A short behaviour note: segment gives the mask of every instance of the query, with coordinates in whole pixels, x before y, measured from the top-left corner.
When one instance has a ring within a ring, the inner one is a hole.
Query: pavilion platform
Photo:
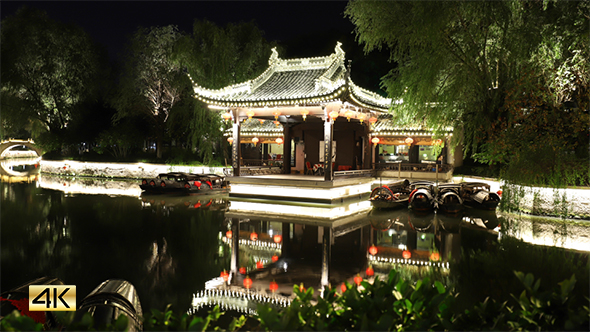
[[[347,175],[344,173],[339,176],[335,176],[333,181],[325,181],[324,176],[318,175],[284,174],[271,174],[233,177],[228,177],[231,186],[230,195],[231,199],[238,198],[263,199],[271,200],[304,202],[307,203],[328,204],[330,205],[356,199],[361,199],[365,196],[368,197],[372,189],[372,184],[375,179],[371,176],[370,170],[364,173]]]

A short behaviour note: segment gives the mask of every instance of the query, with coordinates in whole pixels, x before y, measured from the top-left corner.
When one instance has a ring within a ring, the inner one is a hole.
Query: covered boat
[[[461,184],[461,196],[464,201],[464,204],[475,208],[486,210],[495,210],[498,205],[500,201],[500,194],[490,191],[490,185],[485,183],[473,182],[465,182]]]
[[[410,183],[407,179],[387,184],[373,189],[369,198],[371,203],[374,208],[383,209],[393,209],[407,206],[410,192],[409,187]]]
[[[461,212],[463,208],[463,200],[460,195],[461,191],[461,184],[442,184],[437,187],[438,191],[435,199],[436,201],[436,206],[437,210],[447,214],[455,214]]]
[[[430,181],[417,181],[410,184],[411,192],[409,198],[409,207],[415,211],[422,212],[426,212],[433,211],[435,207],[434,183]]]
[[[108,279],[102,283],[83,299],[74,317],[74,322],[78,322],[82,320],[84,314],[89,313],[94,319],[94,325],[101,330],[112,324],[122,315],[128,317],[125,331],[143,331],[143,324],[141,318],[143,315],[141,304],[136,290],[134,286],[126,280],[118,279]]]
[[[144,191],[150,193],[172,193],[176,192],[196,194],[197,193],[210,193],[213,191],[217,191],[221,192],[227,190],[227,183],[224,177],[216,174],[197,174],[177,172],[159,174],[156,178],[148,179],[143,179],[139,187]]]

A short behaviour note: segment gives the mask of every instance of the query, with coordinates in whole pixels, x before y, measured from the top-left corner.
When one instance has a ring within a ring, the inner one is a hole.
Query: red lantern
[[[408,250],[404,250],[402,253],[403,258],[406,259],[410,259],[411,257],[411,252]]]
[[[240,267],[239,272],[239,273],[243,275],[246,274],[246,268],[244,267]]]
[[[339,112],[335,110],[329,113],[329,117],[334,121],[338,118],[339,114]]]
[[[373,266],[369,266],[366,270],[366,275],[369,277],[374,275],[374,269],[371,267]]]
[[[243,284],[246,289],[250,289],[251,288],[253,283],[252,279],[248,276],[244,279]]]
[[[256,264],[257,269],[261,269],[265,266],[264,265],[262,261],[258,261]]]
[[[271,259],[271,260],[273,263],[278,261],[279,257],[277,255],[273,255]]]
[[[375,117],[370,117],[369,120],[370,123],[372,124],[376,123],[378,119]]]
[[[224,113],[223,112],[222,116],[224,120],[225,121],[229,121],[227,120],[231,119],[231,114],[228,112]]]
[[[370,246],[368,250],[370,254],[374,256],[375,255],[377,254],[378,250],[376,246],[372,245],[373,246]]]
[[[258,239],[258,234],[256,232],[252,232],[250,235],[250,239],[253,241],[257,241]]]
[[[344,293],[347,289],[346,284],[343,282],[341,285],[341,291]]]
[[[413,138],[409,137],[408,136],[405,140],[405,143],[409,145],[410,145],[414,142]]]
[[[273,280],[274,281],[270,282],[269,288],[273,293],[278,290],[278,284],[277,282]]]
[[[503,191],[502,190],[498,190],[497,193],[499,196],[502,196]]]
[[[430,255],[430,259],[433,261],[439,261],[440,259],[440,254],[438,252],[434,252]]]
[[[308,114],[309,114],[309,110],[308,110],[304,108],[304,109],[301,110],[300,113],[302,116],[304,121],[305,121]]]
[[[231,230],[228,230],[226,233],[226,238],[228,239],[232,239],[233,233]]]
[[[220,277],[223,278],[224,282],[227,282],[229,278],[229,273],[225,270],[221,272]]]
[[[278,244],[278,243],[282,242],[282,235],[277,234],[273,236],[273,241]]]
[[[354,278],[355,279],[353,279],[356,285],[359,286],[363,279],[358,273]]]
[[[380,140],[378,139],[380,138],[374,137],[373,137],[371,141],[373,144],[378,144]]]

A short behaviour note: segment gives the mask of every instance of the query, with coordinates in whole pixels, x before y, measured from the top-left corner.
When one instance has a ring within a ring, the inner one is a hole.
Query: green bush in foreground
[[[487,299],[468,310],[459,310],[456,304],[457,296],[438,281],[432,282],[427,278],[411,283],[402,279],[397,271],[391,270],[386,280],[375,279],[373,284],[363,281],[359,287],[346,283],[347,289],[341,296],[333,289],[326,289],[323,297],[313,298],[314,289],[300,290],[299,286],[294,286],[296,298],[289,307],[279,310],[263,305],[258,305],[257,325],[250,329],[276,331],[315,330],[370,331],[483,330],[513,331],[518,330],[535,331],[564,330],[586,330],[589,325],[589,298],[584,296],[585,302],[579,300],[575,290],[576,280],[574,276],[559,283],[549,291],[540,291],[540,279],[535,280],[532,274],[513,272],[524,287],[521,293],[501,302]],[[169,306],[163,312],[154,309],[143,318],[144,330],[191,330],[198,331],[223,329],[215,324],[222,314],[217,306],[204,317],[173,314]],[[15,312],[0,321],[0,328],[7,331],[22,330],[40,330],[44,327],[31,319]],[[76,324],[72,324],[73,313],[60,313],[59,319],[68,330],[96,330],[89,315]],[[239,330],[245,326],[247,319],[243,316],[229,323],[228,330]],[[122,330],[126,325],[126,317],[121,317],[105,330]],[[587,305],[579,305],[580,301]]]

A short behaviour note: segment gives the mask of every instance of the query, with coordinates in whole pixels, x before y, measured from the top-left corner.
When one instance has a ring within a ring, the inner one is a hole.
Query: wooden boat
[[[410,184],[411,191],[409,199],[409,207],[415,211],[421,212],[425,212],[434,211],[435,206],[434,183],[429,181],[417,181]]]
[[[393,209],[407,206],[410,192],[409,187],[409,181],[407,179],[387,184],[373,189],[369,198],[370,202],[374,208],[383,209]]]
[[[465,205],[480,209],[487,210],[495,210],[498,205],[500,201],[500,196],[496,193],[490,191],[490,185],[485,183],[473,182],[465,182],[461,184],[461,197],[463,200]]]
[[[225,191],[227,188],[227,183],[224,177],[214,174],[197,174],[177,172],[159,174],[156,178],[148,179],[143,179],[139,187],[144,191],[150,193],[155,193],[159,194],[166,193],[187,193],[191,194],[204,193],[211,193],[215,191]]]
[[[463,209],[463,200],[460,195],[461,191],[461,184],[442,184],[438,186],[437,194],[435,199],[436,203],[436,208],[440,211],[447,214],[455,214],[461,212]]]
[[[73,322],[80,322],[84,314],[88,313],[94,318],[94,326],[100,329],[103,329],[112,324],[122,315],[127,317],[125,331],[143,331],[143,325],[141,318],[143,314],[141,304],[136,290],[134,286],[126,280],[118,279],[109,279],[103,282],[84,298],[76,311]]]

